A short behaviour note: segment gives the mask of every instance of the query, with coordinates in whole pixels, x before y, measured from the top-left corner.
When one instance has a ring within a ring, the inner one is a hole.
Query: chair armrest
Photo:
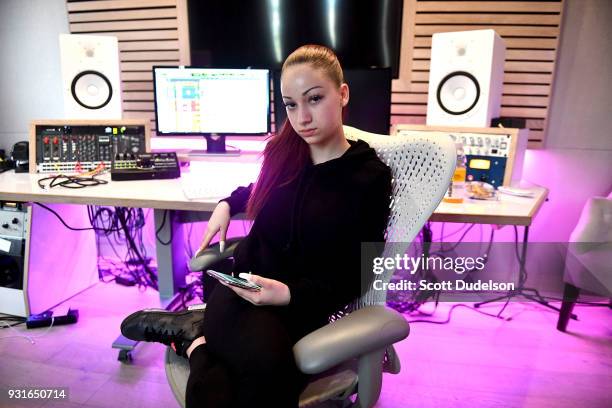
[[[222,260],[233,256],[233,253],[236,247],[243,237],[236,238],[227,239],[225,249],[222,254],[219,249],[219,244],[218,242],[208,247],[200,253],[196,254],[189,262],[189,269],[192,271],[202,271],[207,269],[212,265]]]
[[[307,335],[301,339],[294,345],[293,350],[297,366],[306,374],[318,374],[347,360],[388,346],[407,337],[409,333],[409,326],[406,320],[397,312],[382,306],[370,306],[358,310]]]

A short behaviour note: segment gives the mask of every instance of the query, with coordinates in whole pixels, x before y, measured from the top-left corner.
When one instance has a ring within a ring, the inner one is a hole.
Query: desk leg
[[[158,231],[156,241],[156,250],[158,269],[158,282],[160,298],[163,307],[166,307],[179,289],[185,286],[185,277],[187,273],[187,261],[185,251],[183,229],[182,223],[176,222],[176,212],[169,210],[162,210],[154,209],[155,230]]]
[[[185,287],[185,277],[187,273],[187,261],[185,251],[183,229],[182,223],[174,219],[178,216],[174,211],[154,209],[154,216],[156,236],[156,250],[158,269],[158,284],[161,307],[168,310],[174,310],[180,298],[179,289]],[[129,362],[132,358],[131,353],[138,343],[121,335],[113,343],[112,347],[119,349],[118,361]]]
[[[477,308],[485,304],[493,302],[497,302],[506,298],[504,305],[497,315],[497,317],[501,317],[501,315],[513,297],[518,296],[528,299],[548,308],[556,311],[560,311],[560,309],[552,305],[541,295],[537,289],[525,287],[527,277],[526,264],[527,251],[529,232],[529,226],[525,226],[524,229],[523,239],[521,253],[519,260],[519,266],[520,272],[518,288],[505,295],[474,304],[474,307]],[[577,320],[577,316],[570,311],[570,317],[575,320]]]
[[[521,253],[519,259],[519,277],[518,288],[509,292],[505,295],[474,304],[475,309],[485,304],[506,300],[503,306],[496,316],[501,319],[501,315],[508,305],[513,296],[521,295],[523,290],[525,290],[524,286],[527,274],[526,269],[527,250],[529,233],[529,226],[524,226],[523,240],[521,248]]]

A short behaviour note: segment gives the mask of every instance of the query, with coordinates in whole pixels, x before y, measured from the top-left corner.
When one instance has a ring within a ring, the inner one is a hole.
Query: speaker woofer
[[[437,90],[437,97],[438,105],[447,113],[453,115],[462,115],[472,110],[479,100],[480,96],[480,87],[476,78],[470,73],[463,71],[455,71],[445,76],[439,84]]]
[[[81,72],[74,77],[71,86],[71,92],[74,99],[77,103],[85,108],[94,110],[103,108],[111,101],[113,93],[112,85],[108,78],[103,74],[97,71],[91,70],[87,70]]]

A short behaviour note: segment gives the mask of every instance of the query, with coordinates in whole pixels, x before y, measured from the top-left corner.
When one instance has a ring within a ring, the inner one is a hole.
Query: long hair
[[[250,196],[247,207],[247,216],[253,220],[267,200],[273,188],[288,184],[297,178],[310,159],[309,146],[295,131],[287,118],[278,133],[270,139],[263,152],[263,161],[261,171]],[[301,64],[309,64],[312,68],[321,69],[339,88],[344,81],[343,72],[337,57],[331,49],[320,45],[305,45],[300,47],[288,56],[283,65],[281,73],[281,78],[287,68]]]

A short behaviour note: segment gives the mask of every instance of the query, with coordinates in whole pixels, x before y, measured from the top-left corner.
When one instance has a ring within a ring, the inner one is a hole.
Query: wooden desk
[[[257,155],[244,155],[239,157],[211,158],[204,161],[194,161],[188,167],[182,170],[182,174],[190,177],[194,174],[202,175],[202,183],[213,182],[226,187],[225,192],[218,197],[193,201],[187,200],[182,190],[181,179],[112,182],[108,173],[99,177],[109,184],[79,189],[70,189],[58,187],[46,190],[39,187],[38,180],[47,176],[41,174],[15,173],[11,171],[0,174],[0,200],[28,201],[45,203],[63,203],[147,208],[167,210],[202,211],[212,211],[220,198],[228,195],[237,186],[247,184],[256,180],[260,165]]]
[[[463,203],[457,204],[441,202],[430,218],[430,221],[437,222],[470,223],[505,225],[530,226],[534,218],[545,201],[548,195],[548,189],[540,186],[534,186],[527,188],[534,192],[534,197],[521,197],[504,194],[499,194],[499,201],[493,201],[465,199]]]
[[[216,182],[223,182],[227,187],[227,193],[213,198],[190,201],[186,199],[183,193],[180,179],[162,180],[111,182],[109,174],[102,176],[109,184],[75,190],[62,188],[42,190],[36,181],[45,176],[34,174],[7,172],[0,175],[0,200],[6,200],[116,206],[147,208],[169,210],[198,211],[211,212],[220,198],[229,194],[235,187],[255,181],[259,167],[257,162],[236,163],[220,162],[196,162],[191,165],[191,173],[202,174],[202,183],[210,176]],[[471,200],[467,198],[462,204],[441,203],[429,219],[434,222],[470,223],[529,226],[549,194],[545,187],[534,186],[530,188],[536,195],[531,198],[500,194],[500,201]]]
[[[61,203],[149,208],[154,210],[155,229],[161,240],[168,242],[167,246],[156,239],[156,251],[158,267],[158,282],[161,307],[170,307],[179,289],[184,286],[187,272],[183,238],[183,222],[208,219],[219,199],[228,195],[236,187],[255,181],[259,172],[261,157],[257,154],[246,154],[239,157],[211,158],[191,162],[188,169],[184,169],[182,179],[112,182],[109,175],[100,176],[109,184],[79,189],[69,189],[58,187],[51,189],[39,188],[38,180],[47,176],[38,174],[16,174],[12,171],[0,174],[0,200],[11,201],[50,203]],[[536,197],[530,198],[501,195],[500,201],[467,200],[460,204],[441,203],[429,219],[435,222],[478,223],[505,225],[520,225],[525,227],[522,259],[525,260],[528,229],[548,194],[548,189],[540,187],[532,187]],[[217,183],[227,189],[217,197],[193,201],[186,199],[181,185],[188,177],[197,182],[200,174],[202,183]],[[121,349],[120,358],[134,348],[135,343],[119,337],[112,346]]]
[[[184,277],[187,272],[183,253],[182,226],[181,220],[206,220],[215,207],[219,199],[228,195],[235,187],[255,181],[260,167],[259,154],[246,154],[239,157],[212,157],[202,161],[193,161],[183,173],[187,178],[202,174],[202,182],[222,183],[226,192],[214,198],[191,201],[186,199],[181,186],[182,179],[112,182],[108,174],[100,177],[110,182],[105,185],[76,189],[56,188],[45,190],[38,187],[38,180],[46,176],[38,174],[16,174],[12,171],[0,174],[0,200],[48,203],[64,203],[149,208],[154,209],[155,227],[163,241],[173,236],[172,242],[165,246],[156,239],[160,297],[163,303],[171,299],[180,287],[184,285]],[[526,226],[524,240],[526,241],[529,226],[548,195],[547,188],[534,186],[535,197],[530,198],[501,195],[500,201],[467,200],[460,204],[441,203],[429,219],[435,222],[473,223]],[[170,222],[163,222],[166,210],[171,210],[169,216]]]

